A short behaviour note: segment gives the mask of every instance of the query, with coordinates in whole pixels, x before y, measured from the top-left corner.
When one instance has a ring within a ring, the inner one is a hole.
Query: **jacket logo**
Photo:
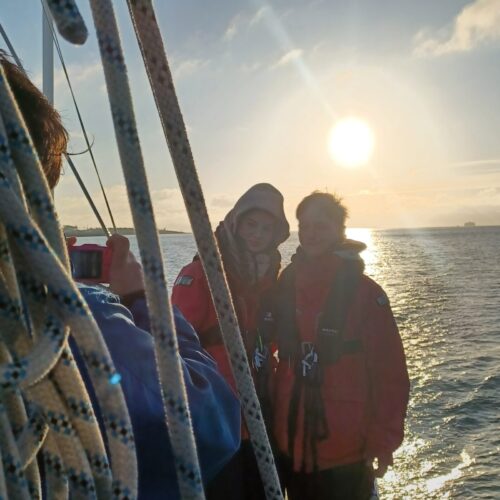
[[[194,279],[194,278],[190,276],[185,275],[183,276],[179,276],[174,283],[174,286],[180,285],[181,286],[189,286],[193,283]]]

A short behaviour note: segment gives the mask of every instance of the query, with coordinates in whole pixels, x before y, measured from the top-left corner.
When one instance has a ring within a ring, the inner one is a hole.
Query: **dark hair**
[[[344,231],[348,214],[348,209],[342,202],[342,198],[335,194],[317,191],[314,192],[302,199],[302,200],[297,207],[296,212],[296,218],[299,219],[306,208],[312,204],[319,206],[324,213],[329,217]]]
[[[38,155],[50,188],[54,188],[60,178],[62,163],[62,154],[66,152],[68,137],[68,133],[62,124],[60,115],[48,101],[44,95],[29,79],[17,65],[8,60],[7,54],[0,50],[0,63],[4,70],[9,84],[25,122]]]

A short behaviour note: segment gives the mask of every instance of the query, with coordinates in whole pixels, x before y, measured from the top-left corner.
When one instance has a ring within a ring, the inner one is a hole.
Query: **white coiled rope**
[[[64,239],[54,210],[50,193],[33,145],[9,87],[4,71],[0,65],[0,327],[0,445],[2,464],[0,479],[0,497],[5,498],[41,498],[39,474],[35,457],[40,447],[43,459],[47,498],[102,498],[131,499],[137,497],[137,467],[132,430],[125,401],[107,348],[89,310],[67,271],[68,263]],[[110,459],[107,454],[88,395],[67,343],[70,329],[86,364],[104,420]]]
[[[282,495],[276,467],[250,370],[246,353],[224,271],[221,258],[210,223],[202,190],[197,173],[181,111],[176,95],[162,39],[151,0],[127,0],[135,29],[169,148],[200,256],[207,278],[225,345],[228,353],[247,425],[258,464],[267,499],[281,499]]]

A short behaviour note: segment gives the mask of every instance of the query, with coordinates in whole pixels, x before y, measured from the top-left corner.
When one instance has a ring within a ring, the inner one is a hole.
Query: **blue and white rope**
[[[183,499],[204,499],[204,492],[179,353],[177,340],[165,278],[163,262],[141,150],[139,142],[125,63],[112,4],[109,0],[90,0],[107,85],[115,131],[142,263],[144,271],[146,294],[151,321],[151,329],[155,342],[155,350],[168,429],[173,450],[180,493]]]
[[[134,499],[137,494],[137,469],[132,429],[120,386],[109,382],[117,378],[107,348],[89,311],[67,271],[66,249],[45,179],[31,141],[15,104],[2,68],[0,66],[0,121],[5,125],[0,127],[0,208],[1,234],[7,234],[2,241],[1,293],[0,302],[15,308],[20,303],[17,290],[21,288],[35,329],[30,337],[21,320],[25,314],[20,315],[18,325],[8,328],[14,331],[14,339],[3,344],[4,354],[0,358],[0,401],[6,402],[13,391],[40,409],[50,428],[42,450],[47,470],[47,493],[49,498],[61,498],[59,494],[71,494],[72,498],[93,498],[97,493],[101,498]],[[6,418],[3,422],[2,457],[6,488],[12,498],[20,498],[27,487],[31,496],[37,497],[36,462],[24,463],[34,456],[35,449],[19,451],[19,445],[39,446],[35,441],[10,439],[14,434],[10,427],[13,423],[23,430],[24,422],[12,422]],[[66,342],[70,327],[88,368],[105,422],[112,466],[110,475],[109,464],[89,399],[75,365],[67,362],[72,357]],[[16,265],[17,273],[9,271],[12,262]],[[16,349],[10,356],[8,349]],[[54,375],[46,377],[50,369]]]
[[[212,296],[223,338],[228,353],[247,425],[267,498],[272,499],[283,499],[273,455],[252,378],[244,345],[224,272],[221,258],[211,227],[201,186],[198,177],[180,107],[178,102],[161,35],[155,15],[151,0],[127,0],[152,89],[179,183]]]
[[[67,41],[76,44],[82,44],[86,41],[88,34],[86,27],[74,0],[45,0],[50,10],[59,32]]]

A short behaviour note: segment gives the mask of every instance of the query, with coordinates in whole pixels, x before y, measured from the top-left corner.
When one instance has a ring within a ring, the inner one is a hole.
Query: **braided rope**
[[[151,321],[151,329],[155,342],[155,352],[168,428],[174,456],[179,488],[182,498],[189,499],[204,498],[202,481],[179,353],[177,340],[170,302],[166,286],[163,262],[142,155],[139,142],[125,63],[112,3],[108,0],[90,0],[91,6],[105,74],[114,126],[141,258],[144,271],[146,294]]]
[[[68,41],[75,44],[82,44],[86,41],[88,34],[86,27],[77,7],[74,0],[46,0],[48,6],[60,34]]]
[[[132,430],[125,401],[109,354],[95,322],[67,271],[67,256],[64,241],[46,182],[33,146],[9,88],[3,69],[0,65],[0,317],[2,328],[0,343],[0,432],[3,475],[0,479],[0,492],[4,498],[39,498],[41,494],[38,470],[34,457],[41,445],[45,468],[48,498],[102,498],[131,499],[137,497],[137,468]],[[86,363],[103,414],[112,465],[111,469],[89,398],[66,342],[70,328]],[[29,403],[32,412],[25,412],[24,403]],[[18,298],[21,289],[26,309]]]
[[[206,274],[226,348],[228,352],[244,413],[266,494],[268,499],[278,499],[282,497],[277,471],[251,374],[237,319],[224,273],[221,259],[209,220],[201,186],[198,177],[179,104],[176,95],[166,55],[151,0],[127,0],[129,8],[157,106],[197,245],[200,257]]]
[[[2,404],[0,407],[0,447],[3,452],[3,461],[4,471],[7,481],[8,498],[30,499],[30,495],[28,487],[28,482],[21,464],[21,460],[18,448],[17,448],[13,431],[6,412],[5,408]]]

